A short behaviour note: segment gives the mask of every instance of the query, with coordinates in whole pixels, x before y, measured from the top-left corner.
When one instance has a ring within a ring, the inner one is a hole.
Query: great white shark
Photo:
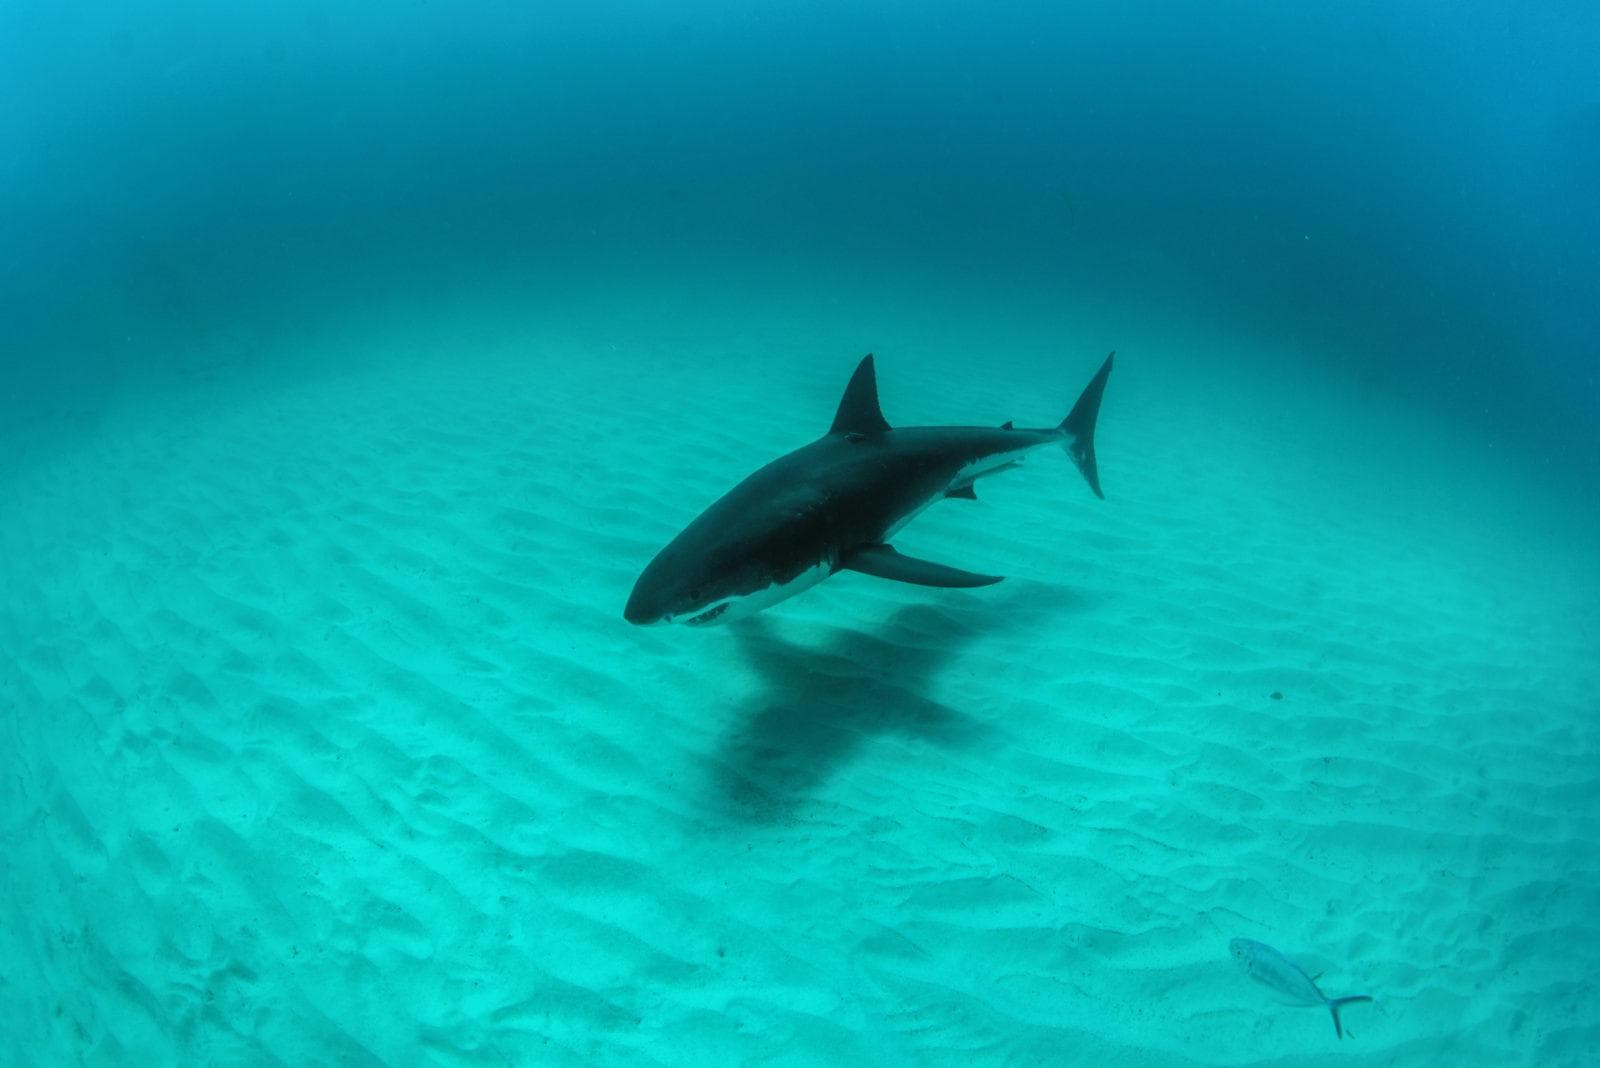
[[[1096,496],[1102,498],[1093,435],[1114,352],[1108,356],[1060,425],[1044,428],[953,426],[891,428],[880,409],[872,354],[863,357],[849,382],[830,429],[823,437],[760,468],[710,506],[653,558],[639,577],[624,608],[624,618],[633,624],[682,623],[696,626],[730,621],[768,608],[844,570],[930,587],[969,588],[999,583],[1003,577],[970,572],[900,554],[889,543],[890,538],[932,503],[951,496],[975,500],[974,484],[980,478],[1016,466],[1028,452],[1050,444],[1064,447]]]

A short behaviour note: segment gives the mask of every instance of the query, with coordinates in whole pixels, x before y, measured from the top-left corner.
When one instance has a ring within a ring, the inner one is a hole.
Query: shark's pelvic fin
[[[1114,350],[1082,393],[1071,411],[1059,426],[1066,438],[1065,448],[1097,497],[1104,499],[1098,475],[1094,441],[1095,426],[1106,382],[1113,365]]]
[[[894,581],[939,588],[970,588],[991,585],[1003,580],[1003,576],[982,575],[902,555],[891,546],[884,544],[860,546],[844,557],[838,566],[842,570],[850,570]]]
[[[968,482],[959,486],[953,487],[947,490],[944,495],[947,498],[958,498],[977,501],[973,482]]]
[[[840,403],[829,434],[877,434],[891,429],[883,415],[879,404],[872,353],[862,359],[849,382]]]

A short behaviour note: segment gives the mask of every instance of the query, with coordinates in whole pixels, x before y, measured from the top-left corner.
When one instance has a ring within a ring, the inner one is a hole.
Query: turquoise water
[[[0,836],[0,1064],[1030,1064],[1103,1057],[1119,1064],[1586,1064],[1600,1032],[1589,988],[1600,959],[1600,545],[1596,285],[1600,17],[1584,8],[1425,5],[1319,14],[1246,3],[1206,14],[1159,4],[1063,15],[1050,5],[751,8],[702,5],[258,5],[247,15],[194,6],[17,5],[0,16],[0,558]],[[891,424],[1054,425],[1109,349],[1119,350],[1097,433],[1104,502],[1053,449],[928,510],[894,539],[905,553],[1008,579],[977,591],[929,590],[848,574],[728,628],[631,628],[620,612],[640,568],[697,513],[754,468],[824,432],[855,362],[872,350]],[[1331,997],[1371,994],[1341,1017],[1255,984],[1228,952],[1235,937],[1275,946]]]

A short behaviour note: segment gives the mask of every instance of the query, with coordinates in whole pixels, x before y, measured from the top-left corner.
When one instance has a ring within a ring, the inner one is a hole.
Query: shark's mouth
[[[706,611],[685,620],[685,624],[691,626],[705,625],[714,621],[730,608],[731,602],[723,602]]]

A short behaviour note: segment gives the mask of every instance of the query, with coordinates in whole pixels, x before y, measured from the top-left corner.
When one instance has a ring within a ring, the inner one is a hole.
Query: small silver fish
[[[1306,972],[1274,948],[1261,942],[1243,938],[1235,938],[1230,943],[1230,952],[1251,978],[1289,998],[1295,1003],[1308,1006],[1326,1005],[1331,1013],[1337,1036],[1342,1039],[1343,1034],[1340,1013],[1342,1006],[1352,1003],[1373,1001],[1370,996],[1363,995],[1329,998],[1323,994]]]

